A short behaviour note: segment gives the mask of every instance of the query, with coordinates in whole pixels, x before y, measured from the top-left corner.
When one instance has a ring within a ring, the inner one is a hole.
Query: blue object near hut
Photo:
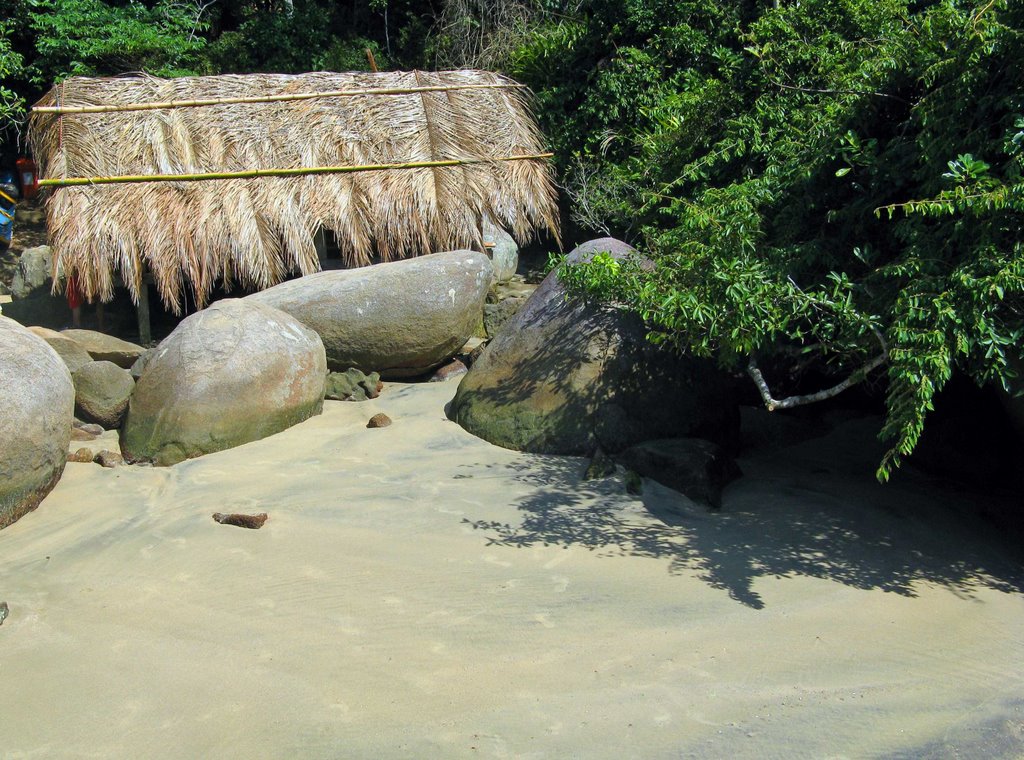
[[[0,171],[0,244],[6,247],[10,245],[13,233],[13,229],[16,207],[16,198],[18,194],[16,180],[13,171]]]

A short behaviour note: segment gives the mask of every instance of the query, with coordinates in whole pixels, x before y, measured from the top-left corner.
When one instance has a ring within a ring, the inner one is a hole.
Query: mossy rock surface
[[[0,374],[0,502],[0,528],[9,525],[37,506],[58,481],[65,467],[71,434],[75,393],[69,370],[59,355],[41,338],[10,319],[0,316],[0,354],[3,358],[3,370]]]
[[[644,327],[637,317],[614,309],[570,301],[553,271],[515,316],[511,318],[474,363],[462,381],[450,408],[450,416],[472,434],[506,448],[537,453],[589,455],[598,447],[611,454],[650,438],[698,436],[718,441],[731,450],[735,448],[738,435],[738,409],[733,399],[731,383],[711,364],[656,347],[646,340]],[[618,257],[637,254],[630,246],[612,239],[602,239],[580,246],[568,258],[576,262],[605,249]]]

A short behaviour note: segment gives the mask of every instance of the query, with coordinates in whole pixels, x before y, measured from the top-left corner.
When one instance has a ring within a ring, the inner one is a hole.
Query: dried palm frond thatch
[[[128,175],[196,175],[250,171],[459,161],[459,165],[206,181],[169,181],[71,186],[51,190],[46,209],[56,271],[75,277],[86,298],[111,299],[117,273],[137,300],[145,269],[151,272],[164,304],[179,312],[186,286],[202,306],[217,283],[263,290],[293,272],[308,274],[320,269],[313,237],[321,227],[332,231],[349,266],[442,250],[480,246],[484,220],[506,228],[522,243],[540,228],[558,236],[556,197],[550,164],[543,160],[503,160],[543,153],[542,138],[529,110],[527,92],[512,81],[488,72],[466,70],[441,72],[321,73],[297,75],[234,75],[161,79],[148,76],[67,79],[38,102],[30,122],[30,139],[42,178],[121,177]]]

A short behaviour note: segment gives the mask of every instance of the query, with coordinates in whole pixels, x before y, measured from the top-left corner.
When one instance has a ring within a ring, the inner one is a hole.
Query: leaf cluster
[[[653,268],[620,269],[615,283],[597,261],[562,275],[574,291],[610,299],[645,316],[653,338],[735,366],[753,356],[815,358],[820,370],[848,376],[884,345],[888,348],[887,421],[882,433],[892,447],[878,469],[883,480],[915,446],[936,394],[956,371],[1012,389],[1021,352],[1024,194],[1021,176],[1024,18],[1017,3],[956,0],[925,4],[894,0],[819,0],[769,7],[694,2],[666,5],[636,0],[618,14],[596,1],[576,23],[576,60],[597,59],[594,73],[575,83],[534,81],[543,103],[548,92],[573,113],[558,135],[571,157],[564,167],[581,223],[632,238],[654,262]],[[529,68],[523,74],[544,76],[543,69]]]

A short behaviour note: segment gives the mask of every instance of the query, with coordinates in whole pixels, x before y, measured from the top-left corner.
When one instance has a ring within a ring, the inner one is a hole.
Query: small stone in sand
[[[7,602],[0,602],[0,626],[7,617],[9,613],[9,608]]]
[[[82,421],[75,418],[73,422],[73,428],[95,436],[101,435],[104,431],[104,428],[100,424],[82,422]]]
[[[124,464],[124,460],[121,454],[108,450],[103,450],[96,454],[93,460],[96,463],[107,468],[112,468]]]
[[[392,424],[392,420],[387,415],[382,413],[378,413],[371,417],[367,424],[367,428],[380,428],[388,426]]]
[[[74,462],[87,463],[93,462],[94,454],[92,450],[88,448],[83,447],[76,450],[76,451],[68,455],[68,461]]]
[[[212,516],[215,521],[221,524],[226,524],[251,529],[257,529],[261,528],[269,516],[265,513],[251,515],[236,513],[227,514],[223,513],[214,513]]]
[[[429,382],[442,382],[464,375],[468,372],[468,368],[463,362],[458,359],[453,359],[447,364],[436,370],[429,380]]]
[[[97,436],[97,434],[91,433],[85,430],[78,428],[73,428],[71,432],[71,440],[76,441],[89,441],[94,440]]]

